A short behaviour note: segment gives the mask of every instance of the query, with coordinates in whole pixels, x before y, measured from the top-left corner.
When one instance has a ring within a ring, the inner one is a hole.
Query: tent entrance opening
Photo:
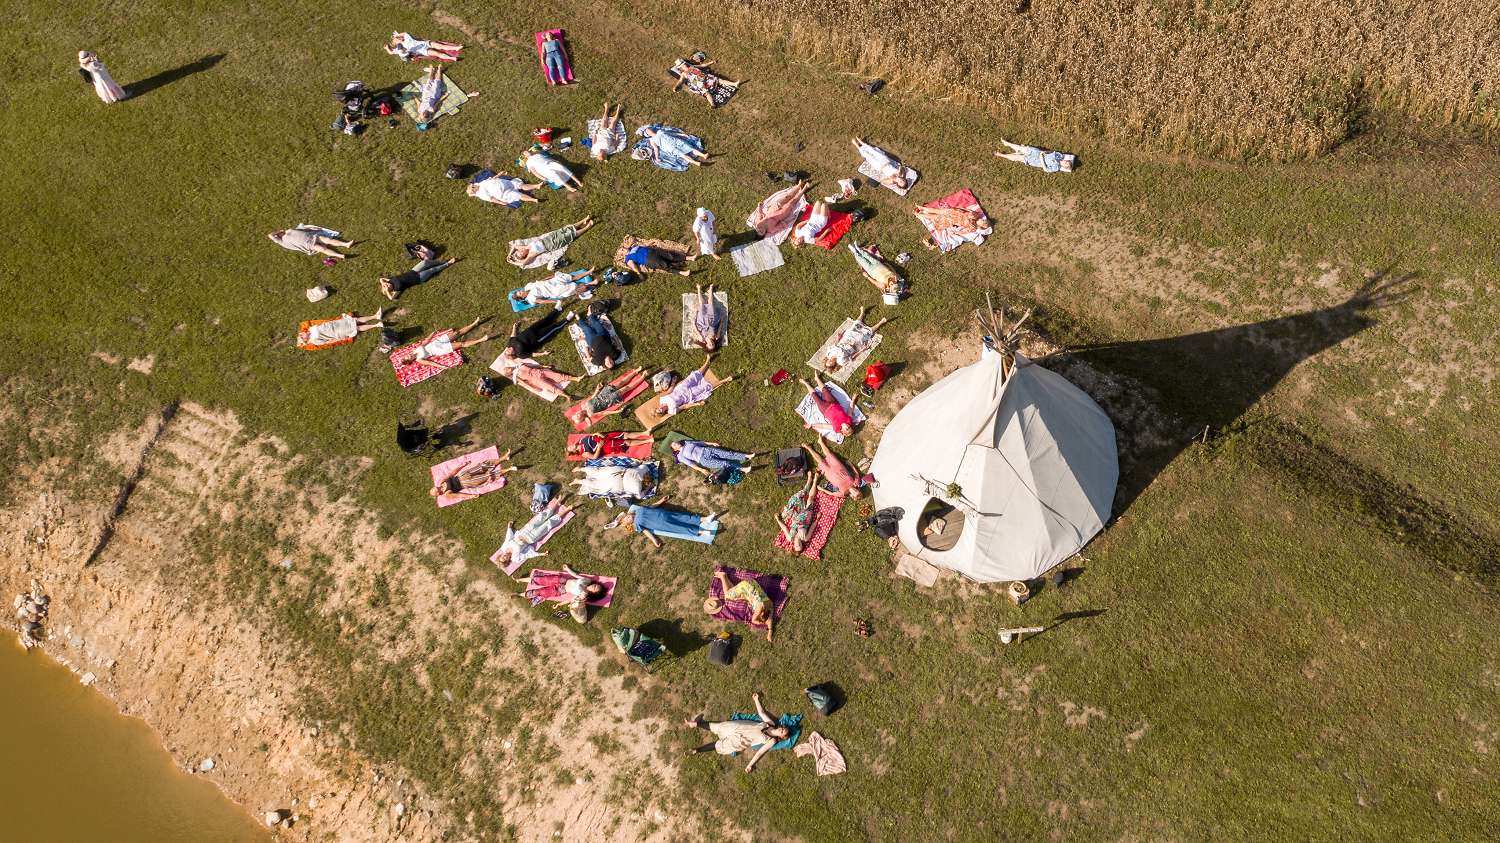
[[[955,547],[964,528],[965,516],[962,511],[937,498],[930,498],[924,507],[917,524],[918,537],[924,548],[936,551],[946,551]]]

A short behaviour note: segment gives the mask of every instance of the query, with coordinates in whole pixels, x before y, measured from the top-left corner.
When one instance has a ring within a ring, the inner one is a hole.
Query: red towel
[[[825,547],[846,496],[832,493],[820,488],[816,493],[814,503],[814,523],[807,542],[801,554],[807,558],[816,560],[821,558],[821,551]],[[774,546],[788,552],[793,552],[792,546],[778,528],[774,542]]]
[[[853,223],[852,213],[830,210],[828,223],[814,240],[815,244],[827,250],[834,249],[843,236],[849,231]],[[811,216],[811,207],[807,207],[799,218],[797,224],[804,222]]]
[[[638,444],[633,446],[622,454],[613,454],[609,456],[624,456],[639,460],[645,460],[651,458],[655,440]],[[580,453],[572,453],[571,449],[586,436],[593,435],[604,437],[609,436],[609,433],[590,434],[580,434],[567,435],[567,445],[568,449],[565,453],[565,461],[581,461],[586,458]]]
[[[399,384],[405,388],[434,377],[443,371],[462,365],[464,361],[461,352],[456,350],[449,354],[428,358],[428,362],[441,367],[409,363],[409,360],[415,349],[445,334],[451,337],[453,333],[452,329],[438,332],[426,338],[394,350],[390,353],[389,357]]]
[[[577,431],[584,431],[588,429],[589,425],[581,423],[583,400],[565,410],[565,414]],[[622,404],[627,403],[637,397],[644,392],[649,384],[649,379],[644,379],[637,387],[624,393]],[[612,384],[618,388],[623,388],[631,376],[630,372],[626,372],[617,377]]]

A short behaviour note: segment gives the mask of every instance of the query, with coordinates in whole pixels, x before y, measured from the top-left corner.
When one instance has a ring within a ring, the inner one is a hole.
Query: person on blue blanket
[[[744,769],[747,773],[752,772],[759,760],[776,745],[793,735],[791,727],[781,724],[764,709],[760,692],[755,692],[752,697],[758,719],[744,720],[707,721],[701,716],[682,721],[686,727],[706,730],[715,736],[715,740],[694,749],[694,754],[712,751],[725,755],[733,755],[743,751],[756,750]]]
[[[1004,148],[998,150],[994,153],[996,157],[1020,163],[1051,173],[1056,172],[1071,173],[1074,167],[1075,155],[1047,150],[1036,147],[1017,144],[1001,139]]]
[[[639,132],[647,141],[648,158],[654,163],[661,164],[664,159],[679,159],[693,166],[701,166],[712,157],[701,148],[702,144],[700,139],[669,127],[645,126]]]

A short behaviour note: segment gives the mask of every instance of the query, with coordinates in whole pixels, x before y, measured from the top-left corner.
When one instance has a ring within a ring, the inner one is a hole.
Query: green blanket
[[[462,88],[452,81],[445,73],[442,78],[444,82],[444,92],[437,111],[431,120],[423,122],[419,119],[417,110],[420,99],[420,80],[408,83],[397,93],[396,98],[407,116],[420,127],[431,123],[445,116],[456,113],[469,98]]]

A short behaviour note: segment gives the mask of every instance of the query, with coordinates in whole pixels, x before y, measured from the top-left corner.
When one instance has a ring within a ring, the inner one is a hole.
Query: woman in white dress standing
[[[79,51],[79,66],[81,71],[87,75],[100,99],[106,103],[113,103],[118,102],[126,98],[127,94],[113,79],[102,63],[93,51]]]

